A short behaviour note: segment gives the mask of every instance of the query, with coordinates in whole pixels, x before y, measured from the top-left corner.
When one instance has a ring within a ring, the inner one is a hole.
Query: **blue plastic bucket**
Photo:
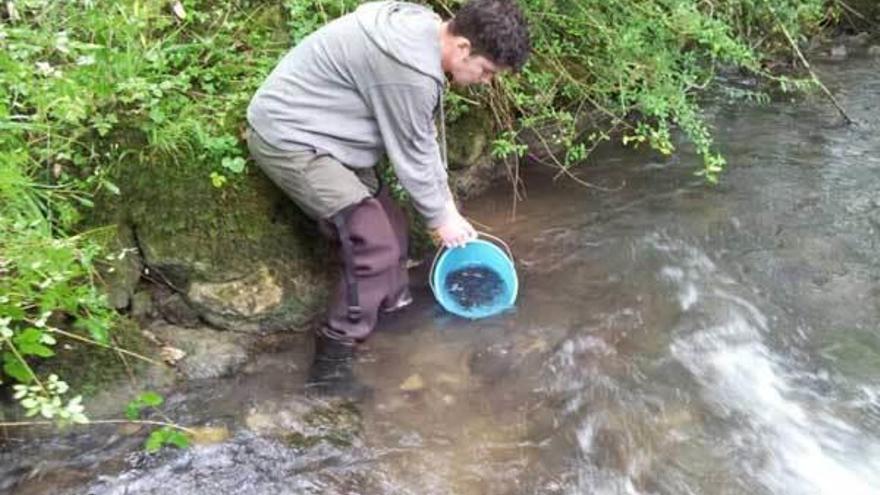
[[[444,309],[454,314],[471,319],[479,319],[497,314],[513,306],[518,292],[518,280],[512,256],[503,241],[485,234],[481,235],[495,240],[506,248],[504,249],[492,242],[480,239],[469,242],[463,247],[442,250],[435,258],[430,275],[430,285],[436,299]],[[462,306],[447,288],[447,277],[458,270],[477,267],[494,271],[499,277],[503,286],[494,298],[484,304],[467,307]]]

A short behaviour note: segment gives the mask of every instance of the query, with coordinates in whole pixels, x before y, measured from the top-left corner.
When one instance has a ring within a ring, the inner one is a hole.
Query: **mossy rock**
[[[191,296],[193,287],[215,286],[227,289],[226,298],[214,298],[209,305],[203,300],[188,299],[204,319],[220,327],[246,331],[276,330],[302,326],[321,301],[327,286],[326,253],[320,253],[324,243],[315,226],[254,166],[240,176],[232,177],[223,188],[214,187],[203,164],[133,162],[118,169],[114,178],[121,191],[121,196],[101,199],[99,220],[130,226],[146,267],[145,274],[150,279],[170,286],[185,296]],[[240,311],[242,306],[231,289],[253,299],[269,295],[266,301],[252,300],[252,306],[259,311]],[[276,286],[273,290],[266,290],[267,279]],[[250,283],[264,284],[257,287],[248,287]]]
[[[113,308],[120,310],[130,307],[143,269],[143,263],[137,251],[133,230],[124,225],[118,228],[115,236],[110,239],[106,248],[110,256],[108,266],[100,265],[102,269],[102,278],[107,286],[108,301]]]
[[[460,170],[469,168],[479,164],[491,161],[491,144],[494,137],[494,120],[490,112],[484,109],[473,109],[447,126],[447,142],[449,166],[451,170]]]

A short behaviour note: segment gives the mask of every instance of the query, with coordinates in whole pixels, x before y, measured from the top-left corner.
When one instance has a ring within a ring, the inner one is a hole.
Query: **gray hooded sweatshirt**
[[[442,70],[439,34],[440,18],[429,9],[418,5],[393,1],[363,4],[354,12],[335,20],[310,35],[286,54],[253,98],[248,109],[248,122],[264,141],[280,149],[293,151],[308,148],[329,154],[352,169],[374,167],[384,152],[388,155],[398,179],[430,227],[436,227],[445,222],[451,195],[448,187],[446,168],[441,156],[434,119],[441,104],[445,78]]]

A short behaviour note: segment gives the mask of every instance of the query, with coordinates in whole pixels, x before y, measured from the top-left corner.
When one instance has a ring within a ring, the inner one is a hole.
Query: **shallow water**
[[[413,308],[387,319],[362,350],[356,372],[374,391],[372,398],[341,413],[313,414],[322,404],[301,397],[307,354],[299,336],[255,360],[246,372],[232,379],[192,383],[169,397],[169,414],[183,422],[227,427],[232,437],[222,442],[148,456],[137,450],[144,436],[116,428],[93,429],[33,445],[8,441],[0,469],[0,488],[12,493],[171,494],[319,493],[336,494],[733,494],[855,495],[880,493],[880,156],[880,83],[877,59],[859,59],[821,68],[825,79],[860,125],[842,128],[832,108],[820,100],[759,106],[720,101],[709,109],[719,143],[731,163],[720,187],[710,188],[692,175],[697,159],[686,150],[668,159],[617,148],[602,149],[578,174],[615,192],[584,188],[540,168],[527,170],[528,197],[511,220],[508,186],[468,204],[468,214],[511,243],[522,282],[517,309],[500,317],[472,322],[443,314],[420,285]]]

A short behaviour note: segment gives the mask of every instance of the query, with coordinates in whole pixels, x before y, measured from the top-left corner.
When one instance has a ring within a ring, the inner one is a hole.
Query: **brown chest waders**
[[[347,316],[349,321],[353,324],[359,323],[363,315],[363,310],[359,303],[357,279],[355,275],[355,268],[354,256],[351,238],[348,232],[346,221],[347,214],[358,205],[352,205],[333,216],[332,220],[338,234],[341,249],[343,264],[342,274],[345,287],[347,306]]]
[[[377,195],[345,208],[329,219],[336,231],[342,257],[342,274],[328,311],[327,323],[324,333],[333,339],[360,341],[365,339],[375,327],[380,309],[394,304],[404,295],[408,296],[408,278],[405,266],[407,251],[407,228],[404,214],[388,195],[384,186]]]

